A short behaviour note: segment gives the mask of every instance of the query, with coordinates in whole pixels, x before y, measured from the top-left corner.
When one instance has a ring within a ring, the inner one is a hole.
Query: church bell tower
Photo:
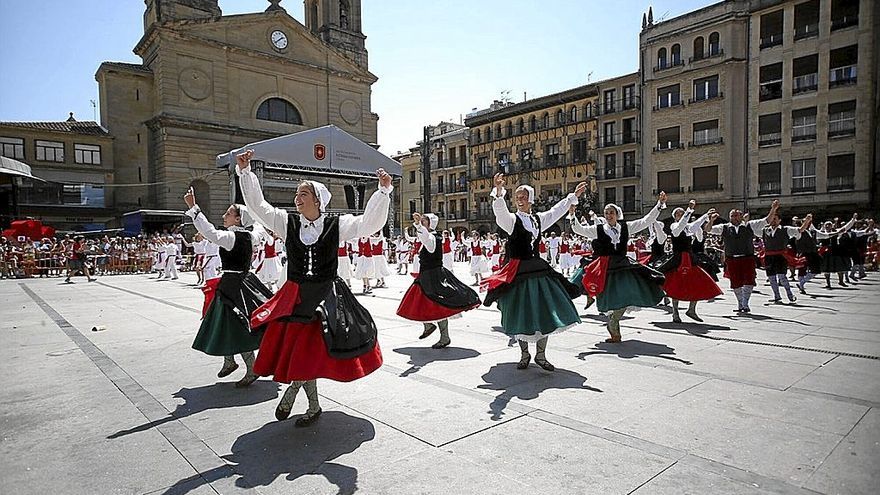
[[[154,24],[172,20],[218,18],[223,15],[219,6],[218,0],[144,0],[146,5],[146,10],[144,16],[144,26],[145,32]]]
[[[368,66],[367,52],[365,48],[365,36],[362,32],[361,0],[304,0],[306,27],[325,42],[341,51],[366,70]]]

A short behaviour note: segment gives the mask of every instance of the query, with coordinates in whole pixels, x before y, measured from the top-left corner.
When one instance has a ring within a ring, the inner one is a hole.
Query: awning
[[[41,181],[44,180],[32,175],[30,166],[22,162],[4,156],[0,156],[0,174],[19,176]]]
[[[254,160],[264,162],[268,168],[291,170],[321,175],[374,176],[377,169],[382,168],[391,175],[400,176],[402,172],[401,165],[362,141],[333,125],[318,128],[253,143],[217,156],[216,163],[218,168],[227,168],[235,165],[235,156],[247,149],[254,149]]]

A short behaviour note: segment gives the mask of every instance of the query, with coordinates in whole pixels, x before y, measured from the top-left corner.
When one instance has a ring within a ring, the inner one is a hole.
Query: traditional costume
[[[762,235],[763,228],[767,223],[767,218],[761,218],[745,223],[718,225],[712,227],[711,234],[720,235],[724,244],[725,262],[724,276],[729,279],[731,288],[734,292],[738,300],[738,308],[735,312],[750,313],[749,301],[756,282],[756,262],[754,242],[754,237]]]
[[[790,302],[796,302],[796,297],[792,291],[787,277],[788,265],[788,259],[785,252],[791,238],[797,240],[800,235],[801,228],[792,226],[768,226],[763,228],[762,237],[764,248],[764,268],[768,277],[774,296],[773,303],[781,302],[779,286],[782,285]]]
[[[337,275],[346,282],[346,284],[350,286],[349,279],[353,277],[351,266],[350,249],[350,245],[348,241],[340,241],[337,251]]]
[[[486,257],[484,254],[484,247],[480,237],[473,237],[468,240],[467,246],[470,256],[470,275],[478,276],[490,271]]]

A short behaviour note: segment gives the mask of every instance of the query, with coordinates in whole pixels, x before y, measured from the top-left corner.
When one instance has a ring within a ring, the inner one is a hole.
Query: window
[[[533,132],[537,130],[537,121],[536,116],[532,115],[529,120],[529,128],[530,132]]]
[[[636,171],[635,154],[634,150],[629,152],[623,152],[623,167],[622,171],[623,173],[622,177],[636,177]]]
[[[612,203],[616,203],[616,188],[610,187],[612,188],[605,188],[604,193],[605,199],[605,203],[607,204]]]
[[[467,190],[467,177],[465,172],[461,172],[457,180],[457,189],[460,193]],[[467,208],[463,208],[463,210],[465,209]]]
[[[100,146],[83,144],[74,144],[75,158],[75,163],[82,164],[88,164],[101,165],[101,150]]]
[[[616,154],[605,154],[604,157],[604,170],[603,179],[612,179],[616,177]]]
[[[828,109],[829,114],[828,123],[828,138],[854,135],[856,130],[855,126],[856,104],[856,100],[847,101],[829,104]]]
[[[781,62],[760,67],[760,81],[759,100],[764,101],[781,98],[782,96],[782,75],[783,67]]]
[[[569,121],[572,122],[576,122],[577,120],[577,108],[576,106],[572,106],[569,111]]]
[[[34,182],[32,186],[20,189],[19,200],[21,204],[36,205],[59,205],[80,206],[96,208],[104,208],[104,186],[98,186],[79,184],[61,184],[49,182]]]
[[[705,49],[704,46],[704,38],[701,36],[695,39],[693,43],[693,55],[692,60],[700,60],[704,58]]]
[[[795,26],[794,39],[797,40],[818,35],[819,13],[820,9],[819,0],[810,0],[795,5],[794,15],[795,21]]]
[[[550,144],[545,147],[545,164],[549,166],[555,166],[559,164],[559,145],[555,143],[554,144]]]
[[[437,205],[437,211],[438,215],[442,218],[444,215],[444,203],[443,201],[439,201]]]
[[[449,166],[454,166],[457,164],[456,155],[456,148],[454,147],[449,147],[449,151],[448,162]]]
[[[409,183],[412,184],[416,182],[416,171],[410,171],[409,174]]]
[[[279,98],[270,98],[262,103],[257,110],[256,118],[260,120],[264,120],[297,125],[303,125],[302,119],[300,114],[294,106],[286,100]]]
[[[467,148],[465,145],[461,145],[460,147],[459,145],[459,165],[467,165]]]
[[[830,68],[829,87],[855,84],[857,80],[858,45],[852,45],[830,51]]]
[[[416,200],[410,200],[409,203],[409,209],[410,215],[414,214],[416,211]]]
[[[525,123],[523,118],[519,118],[517,122],[517,133],[520,134],[524,134],[525,132]]]
[[[719,97],[718,76],[715,75],[710,77],[694,80],[693,85],[693,101],[699,101]]]
[[[506,130],[505,130],[507,138],[508,137],[513,136],[514,133],[513,128],[513,123],[509,120],[506,125]]]
[[[827,179],[827,188],[828,192],[854,189],[855,154],[845,154],[845,155],[828,156]]]
[[[770,114],[759,116],[759,146],[771,146],[781,144],[782,139],[781,130],[781,113],[773,113],[775,114]]]
[[[622,141],[624,144],[637,142],[637,133],[635,130],[635,118],[628,118],[623,120]]]
[[[669,171],[657,172],[657,186],[658,188],[657,193],[664,191],[669,194],[681,192],[680,183],[680,170],[673,170]]]
[[[465,199],[461,199],[459,203],[460,205],[460,210],[462,213],[462,219],[466,219],[466,216],[463,216],[466,214],[467,210],[467,200]]]
[[[478,166],[477,171],[480,177],[487,177],[491,175],[492,171],[491,167],[489,163],[488,157],[483,156],[478,158]]]
[[[674,66],[682,65],[681,48],[679,44],[674,44],[671,49],[671,65]]]
[[[603,141],[602,142],[605,147],[609,146],[613,146],[616,144],[615,133],[615,122],[606,122],[604,125]]]
[[[559,109],[556,113],[555,122],[557,126],[562,125],[565,123],[565,112],[561,109]]]
[[[720,37],[718,32],[712,32],[709,37],[709,56],[715,56],[719,55],[723,52],[720,47]]]
[[[792,142],[798,142],[812,140],[816,140],[816,116],[817,110],[815,106],[810,108],[792,110]]]
[[[585,103],[583,109],[584,119],[592,118],[593,116],[593,104],[589,103]]]
[[[762,15],[760,21],[760,49],[765,49],[774,46],[783,44],[783,35],[784,13],[783,9],[768,14]]]
[[[818,90],[818,54],[793,59],[793,80],[792,93],[795,94]]]
[[[605,90],[603,94],[603,113],[611,113],[615,112],[615,92],[614,88],[609,90]]]
[[[703,122],[697,122],[693,124],[693,139],[692,144],[696,146],[719,143],[721,140],[719,134],[718,121],[717,119]]]
[[[677,126],[657,130],[657,150],[668,150],[682,147],[681,146],[680,139],[680,128]]]
[[[777,195],[781,194],[781,162],[768,162],[759,164],[758,175],[758,195]]]
[[[482,142],[481,135],[481,131],[478,129],[476,129],[474,134],[476,143],[480,143]]]
[[[437,186],[436,190],[439,194],[444,192],[444,178],[444,176],[437,177]]]
[[[624,109],[636,108],[635,85],[628,85],[623,87],[623,105]]]
[[[35,142],[36,150],[36,159],[40,161],[64,163],[64,145],[62,142],[46,141],[38,140]]]
[[[832,0],[831,5],[831,18],[832,22],[831,27],[832,31],[858,25],[859,4],[859,0]]]
[[[495,135],[494,133],[496,139],[500,139],[503,137],[502,132],[502,127],[500,123],[495,125],[495,131]]]
[[[20,160],[25,160],[24,147],[24,140],[19,138],[0,137],[0,155],[10,158]]]
[[[487,127],[485,130],[485,135],[487,143],[488,142],[492,141],[492,136],[493,136],[491,127]]]
[[[637,210],[636,205],[635,190],[635,186],[623,186],[623,203],[622,208],[624,212],[633,212]]]
[[[664,48],[659,48],[657,57],[658,63],[657,69],[665,69],[667,66],[667,50]]]
[[[532,168],[532,161],[534,153],[532,148],[525,148],[519,150],[520,156],[520,160],[523,167],[528,168]]]
[[[588,156],[587,139],[580,138],[582,139],[576,139],[572,141],[572,147],[573,161],[576,163],[584,162],[588,160]]]
[[[658,89],[658,108],[666,108],[680,104],[680,88],[678,84],[668,86]]]
[[[703,167],[697,167],[693,168],[692,173],[693,184],[692,189],[694,191],[704,191],[717,190],[719,189],[718,178],[718,166],[705,166]]]
[[[546,129],[550,127],[550,118],[549,113],[545,112],[542,116],[542,129]]]
[[[436,168],[443,168],[444,166],[444,156],[443,151],[438,151],[437,153],[437,157]]]
[[[815,172],[816,160],[814,159],[801,159],[792,161],[792,193],[815,192],[816,188],[816,179]]]

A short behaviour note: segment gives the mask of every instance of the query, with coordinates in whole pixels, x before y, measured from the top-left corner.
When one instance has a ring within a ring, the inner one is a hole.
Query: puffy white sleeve
[[[428,252],[433,253],[436,248],[436,239],[434,235],[432,235],[428,229],[422,225],[416,225],[416,231],[418,240],[422,243],[423,246]]]
[[[201,211],[197,204],[192,207],[185,214],[192,219],[195,227],[207,240],[214,243],[227,250],[231,250],[235,242],[235,236],[233,232],[218,230],[205,216]]]
[[[542,228],[542,232],[547,230],[559,220],[565,216],[571,205],[578,205],[578,197],[573,193],[569,193],[566,198],[561,200],[549,210],[545,212],[541,212],[537,213]]]
[[[627,222],[628,231],[631,236],[645,229],[652,223],[656,221],[659,216],[661,210],[666,207],[663,203],[658,202],[650,212],[642,218]]]
[[[283,239],[286,239],[288,219],[288,214],[285,210],[274,207],[265,200],[258,179],[249,166],[242,170],[236,166],[236,172],[239,177],[239,182],[246,207],[248,208],[248,213],[252,215],[257,221],[271,230]]]
[[[508,210],[504,197],[506,194],[506,189],[502,189],[501,194],[497,195],[494,187],[489,195],[494,199],[492,203],[493,212],[496,220],[496,224],[506,232],[512,234],[515,222],[515,215]]]
[[[362,215],[344,215],[339,218],[340,239],[350,239],[362,237],[368,237],[377,232],[383,228],[387,220],[390,203],[390,196],[394,186],[382,187],[380,186],[377,192],[372,194],[366,205]]]
[[[752,229],[754,236],[761,237],[763,233],[763,229],[767,224],[766,218],[762,218],[760,219],[752,220],[748,222],[748,226]]]
[[[651,231],[654,235],[657,240],[660,244],[664,244],[667,240],[668,236],[666,232],[663,228],[663,223],[655,220],[655,221],[650,224],[649,227]]]
[[[689,232],[695,235],[703,230],[703,225],[707,222],[709,217],[708,213],[701,216],[693,222],[689,223],[687,227]]]
[[[799,227],[791,226],[786,226],[785,228],[789,236],[795,238],[795,239],[799,239],[801,235],[801,232]]]
[[[582,225],[578,219],[574,218],[572,221],[572,231],[579,235],[583,236],[591,240],[597,238],[597,228],[601,228],[601,224],[591,225]]]
[[[674,223],[671,228],[673,236],[677,236],[681,234],[688,226],[687,220],[689,219],[693,212],[692,208],[687,208],[679,221]]]

